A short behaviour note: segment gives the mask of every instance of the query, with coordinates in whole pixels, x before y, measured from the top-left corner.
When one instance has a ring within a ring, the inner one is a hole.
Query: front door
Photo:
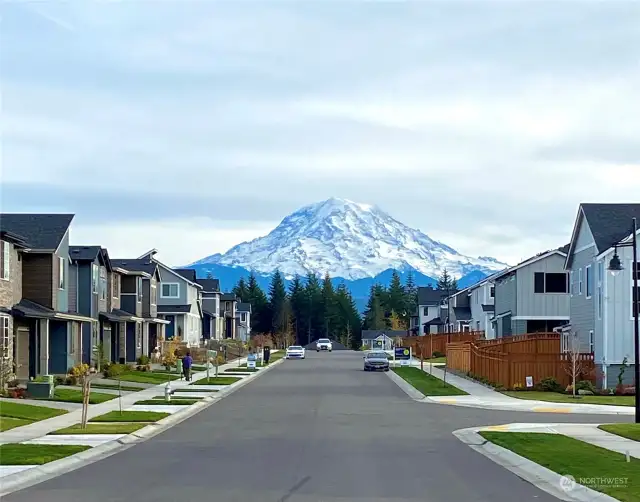
[[[16,378],[20,380],[28,380],[30,375],[29,368],[30,363],[29,352],[30,335],[29,328],[25,327],[19,327],[17,331],[16,342]]]
[[[166,324],[165,338],[166,340],[170,340],[174,338],[175,330],[175,316],[173,315],[167,315],[165,319],[171,323],[167,325]]]
[[[49,348],[50,352],[49,373],[63,375],[67,373],[69,369],[69,362],[67,358],[68,350],[67,322],[55,321],[51,320],[49,324]],[[71,351],[73,354],[75,347],[75,340],[70,340],[71,346]]]
[[[136,362],[136,322],[126,322],[126,361],[129,362]]]
[[[149,323],[149,333],[148,352],[147,356],[151,356],[151,354],[156,347],[158,343],[158,335],[157,333],[158,329],[158,325],[154,323]]]

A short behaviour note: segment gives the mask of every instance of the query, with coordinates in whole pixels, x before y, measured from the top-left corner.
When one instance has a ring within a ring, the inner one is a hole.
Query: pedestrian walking
[[[191,356],[189,351],[187,351],[186,355],[182,358],[184,376],[187,381],[191,381],[191,368],[193,360]]]

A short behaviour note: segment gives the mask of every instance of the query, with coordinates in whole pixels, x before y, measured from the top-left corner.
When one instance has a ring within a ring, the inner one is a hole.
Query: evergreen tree
[[[254,273],[252,271],[247,282],[247,299],[246,301],[252,305],[252,331],[260,333],[269,333],[271,329],[271,322],[270,311],[266,294],[264,292],[259,285]]]
[[[206,275],[206,279],[214,279],[213,275],[209,270]]]
[[[324,322],[324,327],[323,336],[329,338],[334,338],[336,334],[337,323],[336,300],[336,294],[328,272],[324,278],[322,284],[322,311]]]
[[[242,302],[248,302],[249,297],[249,293],[247,285],[244,277],[241,277],[236,285],[232,291],[236,296],[240,298]]]
[[[386,296],[386,292],[382,286],[377,284],[370,288],[370,294],[364,316],[363,329],[370,330],[381,330],[389,327],[386,320],[385,311],[380,298]]]
[[[457,290],[457,281],[449,274],[447,269],[445,268],[442,273],[437,283],[437,288],[444,291],[448,291],[447,290],[451,293],[455,292],[454,285]]]
[[[342,283],[336,288],[335,299],[337,315],[337,332],[341,334],[351,344],[349,348],[358,349],[361,344],[361,327],[362,321],[355,302],[346,286]]]
[[[412,270],[410,270],[407,275],[405,286],[405,302],[407,307],[408,315],[410,316],[414,314],[418,306],[418,300],[417,295],[418,289],[415,283]]]
[[[304,331],[306,324],[305,313],[307,300],[305,290],[299,275],[296,274],[289,287],[289,303],[290,303],[293,331],[296,336],[296,344],[307,344],[303,343],[306,339],[306,331]]]
[[[283,332],[287,330],[289,321],[287,299],[287,294],[283,277],[279,270],[276,270],[272,276],[269,292],[269,311],[271,318],[271,327],[270,331],[274,334]]]
[[[390,312],[387,316],[391,317],[391,312],[395,312],[399,319],[401,326],[408,325],[408,315],[406,301],[406,292],[404,287],[401,282],[400,276],[397,271],[394,270],[387,294],[387,301],[386,310]]]
[[[457,281],[457,279],[453,278],[452,279],[450,287],[450,290],[454,292],[457,292],[459,289]]]
[[[316,339],[324,336],[325,328],[322,307],[322,292],[320,282],[318,278],[313,272],[309,272],[306,277],[305,292],[305,296],[306,300],[305,304],[306,332],[301,335],[306,344]]]

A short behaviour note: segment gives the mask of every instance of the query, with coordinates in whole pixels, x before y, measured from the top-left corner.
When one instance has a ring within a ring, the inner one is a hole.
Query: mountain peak
[[[372,277],[387,269],[407,270],[414,269],[432,277],[438,277],[445,267],[456,278],[476,270],[486,273],[492,273],[507,266],[489,258],[471,258],[462,255],[452,248],[434,240],[418,230],[411,228],[396,220],[376,206],[335,197],[305,206],[285,217],[279,225],[266,236],[237,245],[222,255],[213,255],[193,264],[216,264],[250,269],[263,273],[270,273],[278,268],[286,277],[311,272],[349,279]]]

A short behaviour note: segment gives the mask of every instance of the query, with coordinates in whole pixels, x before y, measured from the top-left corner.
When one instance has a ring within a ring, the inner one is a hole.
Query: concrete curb
[[[188,419],[238,390],[258,377],[284,361],[284,359],[280,359],[252,375],[248,376],[220,391],[214,396],[207,397],[192,405],[124,437],[89,449],[80,453],[36,467],[0,478],[0,498],[15,492],[40,483],[90,464],[101,460],[145,441]]]
[[[393,371],[391,368],[390,371],[386,372],[387,376],[403,390],[408,396],[414,400],[423,402],[426,398],[426,396],[416,389]]]
[[[477,433],[485,427],[476,427],[472,428],[462,429],[453,432],[453,435],[474,450],[510,471],[519,477],[557,498],[569,502],[617,502],[619,501],[605,494],[576,483],[574,484],[565,477],[554,472],[509,450],[488,441]]]

